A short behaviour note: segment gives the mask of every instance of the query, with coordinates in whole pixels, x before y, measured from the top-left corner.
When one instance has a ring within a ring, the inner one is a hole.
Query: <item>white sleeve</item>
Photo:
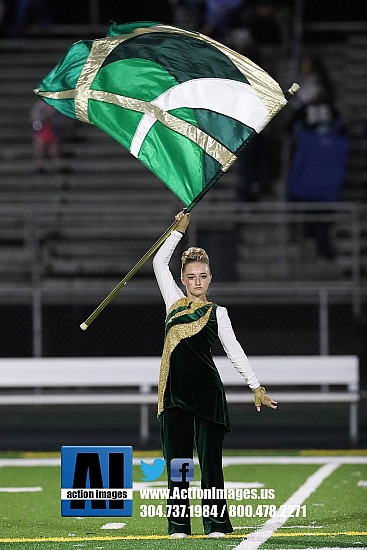
[[[171,306],[179,299],[185,296],[176,283],[169,268],[169,262],[177,245],[183,236],[183,234],[174,230],[162,245],[154,257],[153,264],[154,273],[168,312]]]
[[[261,385],[256,376],[242,347],[236,338],[226,308],[219,306],[218,305],[217,309],[218,335],[221,343],[229,359],[235,368],[242,376],[252,390]]]

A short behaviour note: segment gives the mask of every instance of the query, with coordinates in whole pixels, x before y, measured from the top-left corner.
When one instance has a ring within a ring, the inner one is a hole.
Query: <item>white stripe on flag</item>
[[[254,90],[249,84],[228,79],[208,78],[201,78],[187,81],[169,89],[155,99],[151,103],[168,112],[178,108],[207,109],[239,121],[252,128],[259,133],[268,120],[268,111]],[[141,146],[147,134],[156,120],[149,115],[143,115],[131,143],[130,151],[134,156],[138,157]]]

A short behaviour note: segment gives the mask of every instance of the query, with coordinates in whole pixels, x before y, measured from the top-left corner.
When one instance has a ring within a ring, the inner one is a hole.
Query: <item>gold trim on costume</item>
[[[201,331],[207,323],[210,317],[214,304],[209,302],[205,302],[191,302],[190,309],[186,309],[177,313],[169,319],[170,321],[182,315],[186,315],[205,305],[210,304],[207,312],[199,319],[190,323],[180,324],[173,325],[166,336],[162,356],[158,387],[158,418],[163,411],[164,396],[170,367],[170,358],[173,351],[182,339],[193,336]],[[174,303],[170,310],[170,311],[184,305],[188,305],[190,302],[188,298],[182,298]]]

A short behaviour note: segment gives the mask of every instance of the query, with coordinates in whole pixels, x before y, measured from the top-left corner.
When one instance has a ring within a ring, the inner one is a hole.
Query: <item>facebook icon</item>
[[[194,477],[194,464],[193,459],[189,458],[175,458],[171,460],[170,467],[170,476],[172,481],[177,482],[184,482],[182,483],[193,481]]]

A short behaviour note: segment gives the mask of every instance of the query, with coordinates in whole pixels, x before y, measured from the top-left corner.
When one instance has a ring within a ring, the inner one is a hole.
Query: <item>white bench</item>
[[[140,405],[140,436],[143,441],[149,437],[148,406],[157,402],[157,385],[160,361],[159,357],[125,357],[121,358],[54,358],[0,359],[0,405],[79,405],[102,404],[133,404]],[[250,362],[261,384],[267,387],[270,395],[281,403],[349,403],[349,438],[352,445],[358,442],[358,419],[359,383],[358,360],[357,356],[299,356],[251,357]],[[253,394],[245,385],[242,378],[225,357],[216,357],[215,361],[226,389],[227,401],[231,403],[253,403]]]

